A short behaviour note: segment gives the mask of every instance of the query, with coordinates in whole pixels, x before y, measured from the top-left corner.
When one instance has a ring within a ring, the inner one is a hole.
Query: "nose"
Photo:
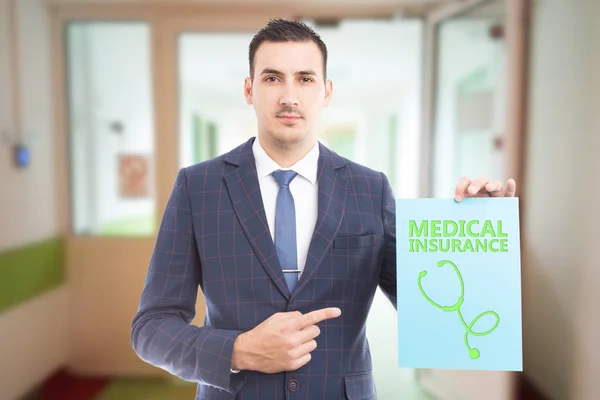
[[[298,106],[298,92],[295,84],[292,82],[283,85],[282,91],[280,99],[280,104],[287,106]]]

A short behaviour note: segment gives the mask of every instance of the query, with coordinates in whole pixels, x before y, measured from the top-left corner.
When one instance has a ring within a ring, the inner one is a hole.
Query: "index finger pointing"
[[[304,314],[301,318],[301,327],[309,326],[310,325],[314,325],[324,320],[329,319],[335,318],[341,315],[341,310],[338,308],[332,307],[334,308],[326,308],[314,311]]]

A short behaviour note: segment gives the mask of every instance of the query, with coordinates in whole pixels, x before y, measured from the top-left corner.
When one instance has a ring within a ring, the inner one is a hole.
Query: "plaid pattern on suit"
[[[328,399],[370,400],[377,397],[365,324],[378,285],[396,307],[396,261],[395,200],[386,176],[343,158],[321,145],[318,169],[318,218],[304,271],[293,294],[288,290],[267,225],[252,150],[253,138],[232,151],[214,159],[180,170],[160,227],[137,314],[133,320],[131,338],[133,347],[140,358],[181,378],[198,383],[197,399],[231,400]],[[321,333],[316,339],[318,346],[308,364],[293,372],[270,374],[248,371],[232,374],[230,369],[233,344],[238,334],[253,328],[276,312],[299,311],[303,313],[326,307],[338,307],[343,311],[340,317],[318,323]],[[189,324],[194,317],[198,286],[202,289],[207,305],[205,323],[200,327]]]

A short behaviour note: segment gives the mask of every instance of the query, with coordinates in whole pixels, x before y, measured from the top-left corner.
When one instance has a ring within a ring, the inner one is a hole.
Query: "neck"
[[[270,158],[283,168],[288,168],[296,163],[309,153],[316,144],[317,140],[307,138],[299,142],[293,143],[283,143],[276,141],[270,140],[262,135],[259,135],[260,144]]]

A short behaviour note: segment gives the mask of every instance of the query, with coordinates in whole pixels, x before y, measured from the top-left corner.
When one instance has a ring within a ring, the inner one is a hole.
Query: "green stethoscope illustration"
[[[428,274],[426,270],[421,271],[418,276],[418,286],[421,293],[429,303],[445,312],[451,312],[456,311],[462,324],[466,330],[464,338],[465,345],[469,351],[469,355],[471,359],[477,359],[480,357],[480,353],[478,349],[469,347],[468,336],[470,334],[474,336],[486,336],[496,329],[499,324],[500,319],[497,313],[493,311],[488,311],[480,313],[468,326],[465,321],[460,310],[460,308],[464,301],[464,284],[461,273],[456,265],[452,262],[448,260],[442,260],[437,263],[437,266],[441,268],[448,263],[453,268],[457,275],[460,283],[461,291],[460,296],[455,304],[450,306],[444,306],[437,303],[430,298],[425,292],[420,281]],[[495,317],[496,321],[495,325],[490,329],[484,332],[474,332],[472,329],[479,319],[486,315],[492,315]]]

